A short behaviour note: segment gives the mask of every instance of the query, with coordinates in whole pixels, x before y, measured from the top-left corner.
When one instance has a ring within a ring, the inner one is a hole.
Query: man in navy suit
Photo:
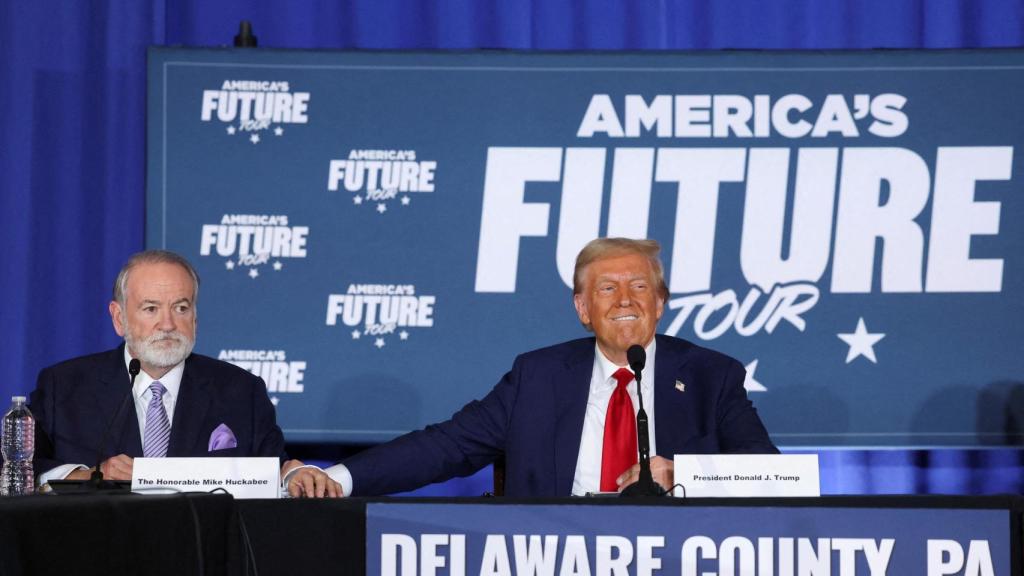
[[[40,475],[40,485],[52,479],[88,479],[92,471],[85,466],[97,461],[97,451],[102,450],[101,471],[106,479],[131,480],[134,457],[262,456],[280,458],[287,491],[293,496],[339,496],[341,487],[320,470],[297,461],[285,461],[284,439],[262,380],[239,367],[193,353],[199,280],[194,268],[181,256],[167,251],[153,250],[134,255],[123,267],[114,284],[113,298],[108,307],[115,330],[126,342],[115,350],[69,360],[42,370],[30,399],[37,430],[35,469]],[[140,362],[141,368],[129,393],[129,367],[134,358]],[[123,401],[129,404],[113,419]],[[109,424],[109,438],[102,440]],[[126,402],[130,392],[135,403]]]
[[[627,367],[626,350],[634,344],[645,347],[648,360],[641,377],[645,409],[650,418],[652,454],[651,465],[654,479],[666,489],[674,485],[673,455],[677,453],[777,453],[743,387],[746,371],[737,360],[677,338],[654,334],[668,295],[656,241],[609,238],[593,240],[578,255],[574,276],[574,303],[579,320],[595,337],[572,341],[520,355],[509,372],[483,399],[471,402],[447,421],[408,434],[354,456],[327,471],[342,484],[346,494],[377,495],[410,490],[426,484],[473,473],[503,455],[506,460],[505,492],[510,496],[563,496],[621,490],[636,481],[639,471],[635,424],[631,422],[637,410],[636,381]]]

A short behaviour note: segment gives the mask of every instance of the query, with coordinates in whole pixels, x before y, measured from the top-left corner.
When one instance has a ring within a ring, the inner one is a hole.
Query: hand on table
[[[124,454],[111,457],[100,464],[100,469],[105,480],[131,480],[133,471],[133,459]],[[72,480],[87,480],[91,478],[93,469],[71,471],[65,479]]]
[[[650,461],[653,480],[665,490],[670,490],[674,485],[674,467],[672,461],[659,456],[654,456]],[[639,477],[640,465],[637,463],[617,478],[618,491],[620,492],[628,486],[636,482]]]
[[[343,491],[340,484],[332,479],[324,471],[314,467],[308,467],[297,471],[288,479],[287,490],[292,497],[315,498],[337,498],[343,496]],[[282,467],[282,476],[287,475],[291,470],[303,466],[303,462],[296,460],[288,460]]]

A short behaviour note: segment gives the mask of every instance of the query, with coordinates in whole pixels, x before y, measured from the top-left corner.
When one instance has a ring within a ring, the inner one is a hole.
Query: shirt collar
[[[184,360],[175,366],[158,380],[166,389],[165,395],[169,395],[174,399],[177,395],[179,390],[183,375],[185,361]],[[148,393],[148,388],[155,381],[152,377],[143,370],[141,370],[136,378],[133,388],[133,394],[136,399],[141,398]],[[126,367],[130,364],[131,356],[128,350],[127,345],[124,348],[124,358]]]
[[[599,345],[595,341],[595,347],[596,369],[600,377],[599,382],[603,385],[614,385],[612,379],[615,372],[622,367],[616,364],[607,358],[600,349]],[[641,376],[644,391],[648,390],[650,385],[652,376],[650,372],[649,367],[653,364],[652,360],[656,350],[656,336],[645,348],[647,361]]]

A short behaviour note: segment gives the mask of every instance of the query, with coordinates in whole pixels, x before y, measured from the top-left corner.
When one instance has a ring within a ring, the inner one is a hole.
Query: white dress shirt
[[[600,486],[605,420],[608,403],[617,385],[614,374],[620,367],[611,361],[601,352],[600,347],[595,345],[595,358],[588,398],[578,458],[573,482],[572,495],[577,496],[600,492]],[[647,361],[641,375],[644,406],[649,422],[650,452],[656,454],[653,383],[656,340],[652,339],[651,343],[645,348]],[[635,378],[626,388],[633,405],[634,413],[639,411]]]
[[[153,394],[149,388],[153,382],[158,381],[163,385],[166,390],[163,395],[162,399],[169,423],[173,424],[173,418],[184,369],[184,360],[174,367],[162,377],[156,380],[144,371],[140,371],[136,378],[133,388],[133,395],[140,435],[144,446],[145,440],[144,435],[149,403]],[[125,353],[126,365],[130,362],[131,358],[125,346]]]

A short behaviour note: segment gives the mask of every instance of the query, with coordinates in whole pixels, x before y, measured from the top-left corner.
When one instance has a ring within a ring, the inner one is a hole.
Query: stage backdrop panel
[[[180,251],[195,263],[202,277],[197,351],[234,362],[264,377],[290,441],[377,442],[446,417],[466,402],[488,392],[520,352],[586,335],[570,299],[573,259],[584,243],[597,236],[651,237],[661,241],[670,295],[658,330],[731,354],[747,366],[747,389],[777,443],[786,446],[1011,446],[1021,441],[1024,360],[1021,161],[1015,151],[1024,139],[1024,53],[1018,51],[656,54],[377,53],[154,49],[149,54],[147,247]]]

